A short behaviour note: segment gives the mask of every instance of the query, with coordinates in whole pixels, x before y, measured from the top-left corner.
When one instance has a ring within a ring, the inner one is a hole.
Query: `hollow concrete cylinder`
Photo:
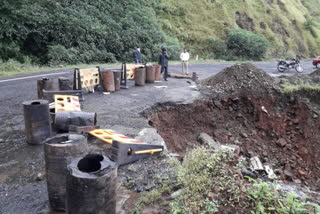
[[[82,158],[77,158],[68,165],[67,186],[67,213],[72,214],[116,214],[116,201],[117,169],[116,164],[106,157],[98,154],[90,154]]]
[[[106,71],[102,72],[103,83],[104,89],[107,92],[111,92],[115,91],[114,73],[112,70],[111,70]]]
[[[155,67],[153,66],[146,66],[146,82],[149,83],[154,83],[155,79]]]
[[[121,72],[119,71],[114,71],[114,79],[115,91],[116,91],[120,90],[121,82]]]
[[[78,112],[64,111],[60,111],[55,113],[54,127],[56,131],[63,132],[67,132],[69,131],[69,127],[70,125],[79,126],[95,126],[97,121],[96,116],[97,118],[97,114],[94,112]]]
[[[155,81],[159,81],[161,78],[161,65],[154,65],[155,69]]]
[[[146,77],[146,72],[145,68],[141,67],[142,68],[136,68],[135,71],[135,85],[138,86],[143,86],[145,85]]]
[[[73,90],[73,80],[69,78],[63,77],[59,77],[58,79],[59,89],[60,91],[64,91]]]
[[[74,134],[61,134],[47,139],[44,143],[44,149],[46,168],[47,186],[50,206],[52,210],[59,211],[65,211],[66,209],[65,200],[66,202],[66,187],[67,165],[71,163],[72,160],[78,157],[82,157],[85,153],[86,154],[88,149],[87,140],[85,136]]]
[[[49,91],[53,91],[55,90],[54,83],[54,79],[45,78],[41,78],[43,79],[37,80],[37,85],[38,99],[43,99],[43,90]]]
[[[33,101],[29,101],[23,102],[24,117],[25,125],[25,132],[28,145],[29,144],[42,144],[45,139],[51,136],[51,127],[49,109],[49,105],[47,100],[31,100]]]

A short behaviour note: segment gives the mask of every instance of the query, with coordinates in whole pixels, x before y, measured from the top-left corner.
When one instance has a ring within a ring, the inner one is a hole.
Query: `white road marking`
[[[64,74],[68,73],[68,71],[66,72],[55,73],[49,74],[45,74],[32,76],[17,78],[4,80],[0,80],[0,83],[5,82],[7,82],[19,80],[29,79],[41,77],[50,76],[62,74]]]

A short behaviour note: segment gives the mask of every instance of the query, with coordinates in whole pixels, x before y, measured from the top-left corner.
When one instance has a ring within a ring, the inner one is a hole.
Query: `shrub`
[[[208,57],[210,58],[223,59],[228,55],[228,51],[226,43],[221,40],[214,37],[209,37],[209,38],[205,40],[204,51],[206,53],[208,53]]]
[[[242,57],[246,57],[250,59],[262,59],[268,50],[269,44],[268,40],[263,36],[258,34],[255,34],[251,32],[244,30],[230,30],[227,37],[227,47],[237,56]]]

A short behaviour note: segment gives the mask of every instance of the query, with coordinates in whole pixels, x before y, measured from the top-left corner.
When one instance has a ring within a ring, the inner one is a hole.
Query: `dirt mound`
[[[229,93],[234,93],[246,91],[266,93],[269,93],[280,90],[278,85],[273,78],[266,73],[262,70],[257,68],[253,65],[249,63],[244,63],[242,64],[235,64],[231,66],[226,68],[214,76],[208,78],[200,82],[200,88],[204,89],[208,88],[215,92],[222,93],[224,92]]]
[[[258,155],[264,163],[271,165],[273,169],[277,172],[279,179],[288,182],[300,183],[320,189],[320,182],[318,182],[320,174],[320,149],[319,145],[320,139],[320,134],[319,130],[320,124],[318,117],[314,117],[308,105],[295,99],[278,96],[253,96],[249,94],[243,96],[230,96],[223,98],[216,98],[202,101],[192,104],[172,107],[171,109],[164,109],[154,113],[150,118],[153,125],[164,139],[170,152],[184,153],[187,148],[196,147],[200,145],[197,141],[197,137],[203,131],[211,136],[217,141],[223,144],[234,144],[240,147],[242,155],[248,158]]]

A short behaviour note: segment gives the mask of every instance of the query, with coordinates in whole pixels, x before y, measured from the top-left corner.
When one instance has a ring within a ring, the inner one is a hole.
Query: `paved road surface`
[[[40,75],[30,74],[30,75],[0,79],[0,140],[0,171],[0,213],[37,213],[48,208],[45,182],[35,182],[36,175],[40,172],[44,172],[43,150],[42,146],[31,146],[26,144],[24,133],[24,125],[22,103],[23,101],[32,100],[37,98],[36,80],[41,76],[50,75],[49,78],[56,78],[60,76],[72,77],[72,70],[65,71],[45,72]],[[171,102],[174,103],[189,103],[201,97],[199,92],[191,89],[185,79],[169,79],[169,81],[152,84],[148,84],[144,87],[134,87],[134,81],[129,82],[130,88],[118,91],[109,95],[105,95],[100,92],[86,95],[83,110],[97,112],[98,116],[98,124],[103,128],[111,128],[130,136],[134,136],[138,134],[141,129],[149,126],[147,120],[140,115],[141,112],[159,103]],[[232,63],[211,63],[209,64],[194,64],[190,65],[190,71],[198,73],[201,80],[215,74],[228,66],[232,65]],[[261,62],[253,64],[272,75],[280,75],[276,70],[276,62]],[[310,61],[302,63],[306,73],[312,72],[313,68]],[[170,72],[180,72],[180,65],[172,65],[168,68]],[[155,88],[156,85],[168,86],[166,88]],[[296,73],[292,70],[284,74],[289,75]]]

